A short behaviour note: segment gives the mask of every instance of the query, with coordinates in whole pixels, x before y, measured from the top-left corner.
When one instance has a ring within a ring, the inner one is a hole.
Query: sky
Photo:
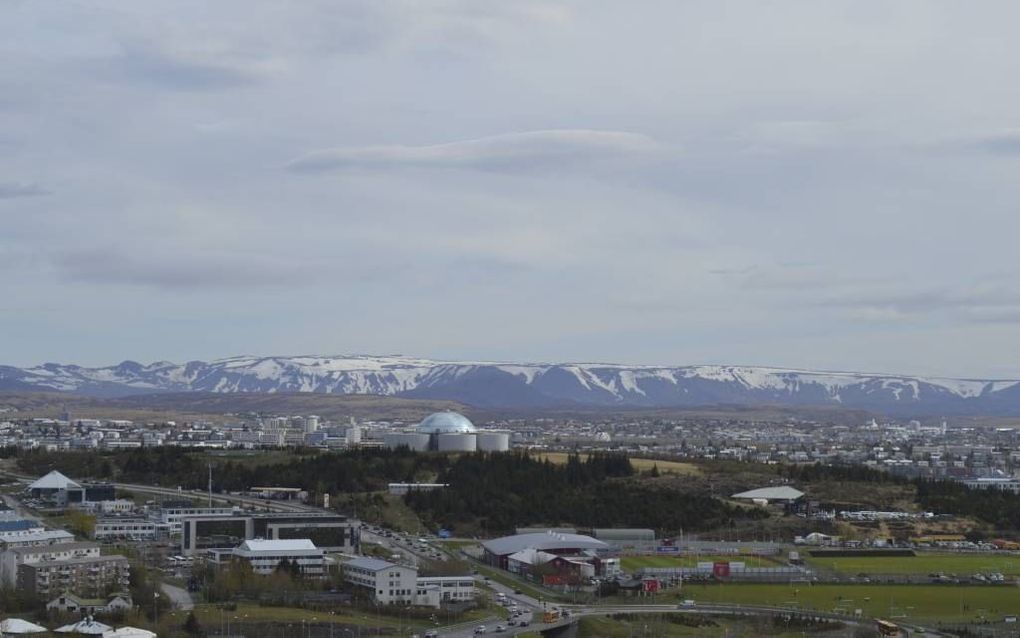
[[[0,363],[25,366],[51,361],[88,365],[260,355],[365,353],[495,361],[758,365],[985,378],[1020,378],[1020,51],[1018,2],[914,0],[783,1],[419,0],[60,2],[5,0],[0,12]]]

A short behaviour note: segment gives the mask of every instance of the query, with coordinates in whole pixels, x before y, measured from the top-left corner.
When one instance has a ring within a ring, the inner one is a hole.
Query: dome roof
[[[458,433],[475,433],[476,429],[472,422],[464,416],[456,412],[450,411],[433,413],[423,420],[416,428],[419,433],[437,434]]]

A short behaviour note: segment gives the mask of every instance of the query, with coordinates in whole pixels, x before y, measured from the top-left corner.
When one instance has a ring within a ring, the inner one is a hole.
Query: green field
[[[1020,589],[1014,586],[980,587],[929,585],[812,585],[804,583],[791,585],[747,584],[705,585],[693,584],[684,585],[680,597],[701,602],[724,602],[763,605],[788,606],[792,608],[851,612],[862,608],[864,616],[928,620],[968,621],[983,617],[992,618],[1020,614]]]
[[[674,614],[637,614],[631,615],[622,614],[611,616],[591,616],[580,619],[577,638],[632,638],[643,636],[662,638],[684,638],[688,637],[709,638],[736,636],[768,636],[772,638],[797,638],[805,635],[804,629],[812,630],[811,635],[846,636],[845,629],[836,631],[842,625],[822,625],[823,632],[818,634],[819,625],[813,625],[793,630],[763,619],[733,619],[716,616],[711,617]],[[831,633],[825,633],[824,628],[831,628]]]
[[[696,567],[698,562],[713,562],[720,561],[731,562],[742,561],[752,567],[768,567],[780,564],[775,558],[766,557],[735,555],[687,555],[679,556],[661,555],[639,556],[627,556],[621,557],[621,569],[625,572],[632,573],[642,568],[663,568]]]
[[[997,572],[1009,576],[1020,575],[1020,555],[1000,554],[920,554],[914,557],[888,557],[868,556],[831,558],[806,556],[807,563],[815,567],[830,569],[848,574],[917,574],[924,575],[941,572],[947,574],[956,574],[961,577],[979,573]]]

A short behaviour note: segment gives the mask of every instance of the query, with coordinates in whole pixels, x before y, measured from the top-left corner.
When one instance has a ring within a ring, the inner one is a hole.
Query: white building
[[[401,604],[431,607],[438,608],[444,603],[463,602],[473,600],[475,594],[474,579],[470,576],[418,577],[416,569],[395,564],[378,559],[362,557],[349,561],[342,566],[345,581],[370,590],[374,599],[381,604]]]
[[[64,530],[45,530],[41,531],[22,531],[0,532],[0,551],[21,547],[51,545],[70,542],[74,540],[73,534]]]
[[[319,578],[325,574],[324,550],[316,547],[310,539],[288,539],[286,540],[247,540],[230,552],[218,552],[218,561],[222,563],[226,559],[240,559],[249,563],[256,574],[265,575],[272,574],[284,560],[297,564],[303,576]]]
[[[438,589],[440,602],[463,602],[473,600],[475,595],[475,584],[472,575],[464,576],[437,576],[417,577],[416,581],[419,589],[434,587]]]
[[[166,527],[167,531],[172,535],[176,535],[182,533],[182,519],[189,518],[228,516],[234,514],[236,508],[232,507],[173,507],[160,509],[157,514],[159,523]]]
[[[144,518],[137,518],[115,517],[111,518],[98,519],[95,524],[93,537],[97,540],[120,538],[141,539],[151,540],[157,537],[157,526],[155,522]]]
[[[413,604],[418,593],[417,580],[417,571],[412,568],[394,564],[379,559],[362,557],[349,561],[343,565],[344,581],[370,590],[374,599],[382,604]]]

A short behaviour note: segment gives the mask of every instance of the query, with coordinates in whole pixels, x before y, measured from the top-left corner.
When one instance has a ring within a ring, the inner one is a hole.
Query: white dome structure
[[[471,421],[464,416],[456,412],[449,411],[435,413],[425,418],[417,427],[417,432],[424,434],[464,434],[475,433],[477,430]]]

